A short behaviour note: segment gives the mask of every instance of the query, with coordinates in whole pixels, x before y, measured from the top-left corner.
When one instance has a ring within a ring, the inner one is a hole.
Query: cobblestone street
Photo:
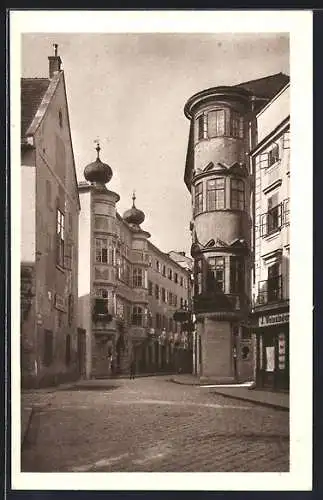
[[[99,381],[93,381],[88,385],[63,388],[50,392],[43,391],[27,392],[22,395],[23,405],[35,407],[22,452],[22,472],[79,472],[92,471],[197,472],[281,472],[289,470],[289,413],[259,406],[243,401],[234,401],[214,393],[211,389],[178,385],[169,381],[169,376],[161,377]]]

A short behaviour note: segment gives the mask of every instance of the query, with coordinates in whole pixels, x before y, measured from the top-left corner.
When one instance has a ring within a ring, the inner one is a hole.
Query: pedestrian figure
[[[130,366],[130,379],[135,379],[135,360],[132,360]]]

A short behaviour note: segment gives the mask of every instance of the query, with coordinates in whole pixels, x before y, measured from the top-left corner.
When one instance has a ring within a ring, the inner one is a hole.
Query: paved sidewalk
[[[206,390],[206,388],[211,391],[224,396],[239,400],[244,400],[256,404],[282,410],[289,411],[289,393],[277,392],[267,390],[263,390],[241,386],[238,384],[234,387],[224,387],[219,384],[213,384],[211,380],[207,382],[202,382],[196,377],[192,375],[177,375],[170,378],[172,382],[184,385],[193,385],[201,387],[201,390]],[[216,387],[204,387],[202,386],[209,386],[213,385]],[[219,385],[219,387],[215,386]]]

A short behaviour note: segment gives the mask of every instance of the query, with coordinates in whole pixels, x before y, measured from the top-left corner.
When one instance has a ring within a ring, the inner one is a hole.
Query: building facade
[[[253,239],[254,255],[253,278],[253,302],[252,307],[254,350],[255,354],[254,375],[257,386],[288,389],[289,385],[289,269],[290,249],[289,232],[290,222],[289,193],[290,171],[290,136],[289,83],[256,115],[258,140],[256,146],[251,153],[254,180],[253,201]]]
[[[189,301],[189,273],[149,241],[150,234],[140,227],[145,218],[144,213],[135,206],[135,197],[133,197],[133,206],[121,216],[117,211],[116,205],[119,200],[119,195],[107,189],[106,185],[112,177],[112,169],[100,160],[98,147],[96,160],[85,168],[84,174],[87,181],[79,183],[79,190],[82,207],[79,228],[79,260],[83,262],[79,269],[79,326],[86,339],[86,376],[100,378],[129,373],[130,365],[134,361],[136,373],[168,372],[178,370],[183,364],[185,369],[189,370],[189,361],[192,357],[187,333],[173,320],[173,314],[181,304]]]
[[[192,237],[191,255],[194,259],[194,288],[193,307],[196,320],[196,330],[199,376],[226,382],[251,379],[252,375],[252,354],[249,321],[249,313],[251,309],[251,272],[253,259],[251,241],[251,202],[252,179],[250,168],[249,153],[257,136],[255,115],[286,82],[286,75],[279,74],[230,87],[216,87],[202,91],[192,96],[185,105],[184,112],[190,123],[190,130],[184,179],[192,197],[192,220],[190,226]]]
[[[79,373],[76,308],[78,292],[77,287],[78,265],[78,218],[80,209],[70,127],[64,75],[56,45],[55,55],[49,57],[49,78],[21,78],[21,381],[23,386],[38,386],[52,384],[77,378]]]

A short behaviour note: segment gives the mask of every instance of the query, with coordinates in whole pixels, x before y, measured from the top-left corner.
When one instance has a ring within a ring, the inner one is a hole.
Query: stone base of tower
[[[250,356],[244,360],[241,349],[240,326],[235,322],[216,319],[205,314],[200,316],[196,326],[196,332],[200,340],[199,366],[200,364],[199,377],[201,382],[224,383],[237,383],[252,379],[252,363]]]

